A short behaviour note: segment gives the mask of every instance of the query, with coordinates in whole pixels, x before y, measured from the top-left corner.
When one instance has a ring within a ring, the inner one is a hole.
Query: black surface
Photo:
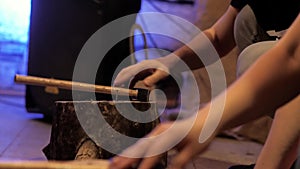
[[[108,22],[131,13],[136,13],[140,10],[141,0],[81,0],[32,0],[32,6],[31,17],[28,66],[28,75],[32,75],[36,76],[66,80],[71,80],[75,62],[82,47],[92,34]],[[39,112],[50,116],[55,110],[54,102],[57,100],[72,100],[71,91],[61,90],[58,95],[46,93],[44,87],[26,86],[26,107],[29,112]],[[111,80],[114,70],[123,59],[129,55],[129,41],[125,39],[111,49],[104,59],[98,70],[97,76],[95,80],[96,84],[106,85],[110,85]],[[107,95],[97,95],[97,99],[102,100],[109,100],[111,97]],[[119,28],[129,32],[130,28]],[[85,99],[90,99],[82,97]]]

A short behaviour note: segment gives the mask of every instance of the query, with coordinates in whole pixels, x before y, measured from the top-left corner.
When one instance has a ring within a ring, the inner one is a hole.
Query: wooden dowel
[[[137,97],[138,93],[138,90],[134,90],[116,87],[105,86],[89,84],[87,83],[76,82],[64,80],[60,80],[48,78],[44,78],[32,76],[16,75],[15,76],[15,82],[20,83],[31,85],[40,86],[51,86],[63,89],[72,90],[83,91],[101,93],[107,94],[126,95]]]

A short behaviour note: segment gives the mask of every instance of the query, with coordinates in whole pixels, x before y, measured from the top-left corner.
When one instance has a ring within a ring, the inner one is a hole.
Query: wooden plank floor
[[[1,113],[0,122],[0,159],[13,159],[36,160],[44,160],[46,159],[41,150],[48,142],[50,134],[51,129],[51,125],[43,121],[43,116],[40,114],[33,114],[29,113],[25,110],[24,97],[22,96],[5,96],[1,95],[0,98],[0,115]]]

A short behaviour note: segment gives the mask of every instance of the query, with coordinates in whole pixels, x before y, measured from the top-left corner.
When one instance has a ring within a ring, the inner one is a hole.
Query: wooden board
[[[0,169],[108,169],[109,167],[109,161],[105,160],[79,160],[77,161],[29,161],[1,161],[0,164]]]

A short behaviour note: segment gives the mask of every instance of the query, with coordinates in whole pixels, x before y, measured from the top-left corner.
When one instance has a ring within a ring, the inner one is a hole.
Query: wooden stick
[[[15,75],[15,82],[20,83],[31,85],[40,86],[51,86],[63,89],[73,90],[82,91],[92,92],[108,94],[123,95],[130,95],[128,96],[138,97],[138,90],[134,90],[116,87],[105,86],[89,84],[87,83],[75,82],[71,81],[61,80],[46,78],[37,77],[33,76]]]
[[[76,161],[0,161],[0,169],[108,169],[109,167],[109,161],[105,160],[78,160]]]

